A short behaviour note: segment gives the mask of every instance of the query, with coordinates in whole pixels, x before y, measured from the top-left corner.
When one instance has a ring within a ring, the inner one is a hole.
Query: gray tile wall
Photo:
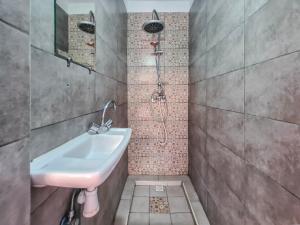
[[[300,155],[300,44],[300,5],[298,0],[221,0],[217,1],[195,0],[190,12],[190,60],[189,71],[190,79],[189,118],[189,173],[212,225],[226,224],[235,225],[255,225],[300,224],[300,194],[299,183],[300,171],[299,167]]]
[[[0,165],[0,218],[1,224],[14,225],[20,224],[25,225],[30,225],[30,187],[29,164],[29,153],[27,147],[30,130],[29,120],[30,110],[29,106],[30,98],[29,86],[30,80],[29,27],[29,0],[19,0],[15,1],[5,0],[0,0],[0,93]]]
[[[65,60],[53,56],[54,44],[54,7],[54,0],[39,1],[31,0],[31,7],[31,112],[31,133],[28,147],[31,160],[46,152],[85,132],[92,121],[99,121],[99,110],[107,100],[115,99],[118,105],[116,113],[111,113],[115,127],[127,127],[127,37],[126,33],[127,25],[127,14],[123,0],[111,1],[105,0],[95,1],[96,7],[97,32],[96,36],[97,56],[96,71],[89,74],[88,70],[74,64],[68,68]],[[41,224],[46,225],[59,224],[61,218],[68,210],[70,197],[72,190],[48,187],[44,188],[31,188],[31,225]],[[116,169],[110,177],[99,189],[99,195],[101,207],[100,211],[93,219],[83,219],[82,224],[87,225],[111,225],[127,175],[127,155],[126,153],[119,163]]]

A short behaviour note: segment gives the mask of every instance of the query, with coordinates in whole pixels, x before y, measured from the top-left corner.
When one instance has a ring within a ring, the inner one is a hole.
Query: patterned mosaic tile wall
[[[159,13],[161,19],[165,21],[165,28],[162,34],[161,46],[164,53],[161,59],[161,77],[164,84],[168,103],[168,116],[166,125],[168,136],[167,144],[163,146],[159,143],[163,137],[163,124],[156,121],[153,116],[159,112],[158,104],[154,104],[152,111],[150,101],[151,95],[157,88],[156,82],[157,78],[155,66],[155,59],[153,55],[153,49],[150,43],[152,36],[142,30],[142,24],[151,18],[151,13],[130,13],[128,16],[128,58],[128,115],[129,125],[133,130],[132,140],[129,146],[129,173],[134,174],[157,175],[174,175],[187,174],[188,170],[188,13]]]
[[[81,21],[89,21],[90,17],[88,14],[77,14],[75,15],[69,15],[69,50],[68,54],[75,62],[79,62],[87,66],[90,66],[95,69],[95,47],[92,45],[95,44],[95,35],[86,33],[82,31],[78,28],[77,23]]]

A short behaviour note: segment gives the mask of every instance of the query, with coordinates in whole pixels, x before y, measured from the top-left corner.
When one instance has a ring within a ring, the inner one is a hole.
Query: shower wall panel
[[[154,104],[151,111],[151,95],[157,88],[157,77],[155,65],[155,58],[152,54],[154,50],[150,44],[153,35],[148,34],[142,30],[142,24],[151,18],[151,13],[129,13],[128,18],[128,95],[128,115],[129,125],[133,130],[132,140],[129,145],[129,174],[136,174],[159,175],[174,175],[187,174],[188,170],[188,13],[159,13],[160,19],[165,21],[165,28],[162,33],[161,46],[164,53],[161,58],[161,77],[165,87],[168,105],[168,114],[166,126],[168,138],[167,143],[164,147],[159,142],[163,141],[163,124],[157,121],[155,117],[159,115],[159,108],[158,104]]]
[[[207,214],[211,225],[229,224],[234,225],[259,225],[300,224],[300,194],[299,183],[300,169],[299,165],[300,157],[300,78],[299,74],[300,68],[300,5],[298,0],[232,0],[211,1],[206,0],[195,0],[190,12],[190,66],[189,131],[190,137],[189,142],[190,168],[189,173]]]

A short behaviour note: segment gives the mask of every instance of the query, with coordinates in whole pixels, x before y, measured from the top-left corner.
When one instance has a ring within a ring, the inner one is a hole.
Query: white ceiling
[[[194,0],[124,0],[126,7],[128,12],[150,12],[154,9],[155,9],[159,12],[189,12],[190,8],[192,5]]]
[[[69,14],[87,14],[92,10],[94,13],[95,11],[95,5],[94,0],[56,0],[56,3],[61,7]]]

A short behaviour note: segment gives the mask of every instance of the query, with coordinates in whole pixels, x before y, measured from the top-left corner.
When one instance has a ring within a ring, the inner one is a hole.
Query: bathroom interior
[[[0,201],[0,225],[300,225],[300,0],[4,0],[0,0]]]

